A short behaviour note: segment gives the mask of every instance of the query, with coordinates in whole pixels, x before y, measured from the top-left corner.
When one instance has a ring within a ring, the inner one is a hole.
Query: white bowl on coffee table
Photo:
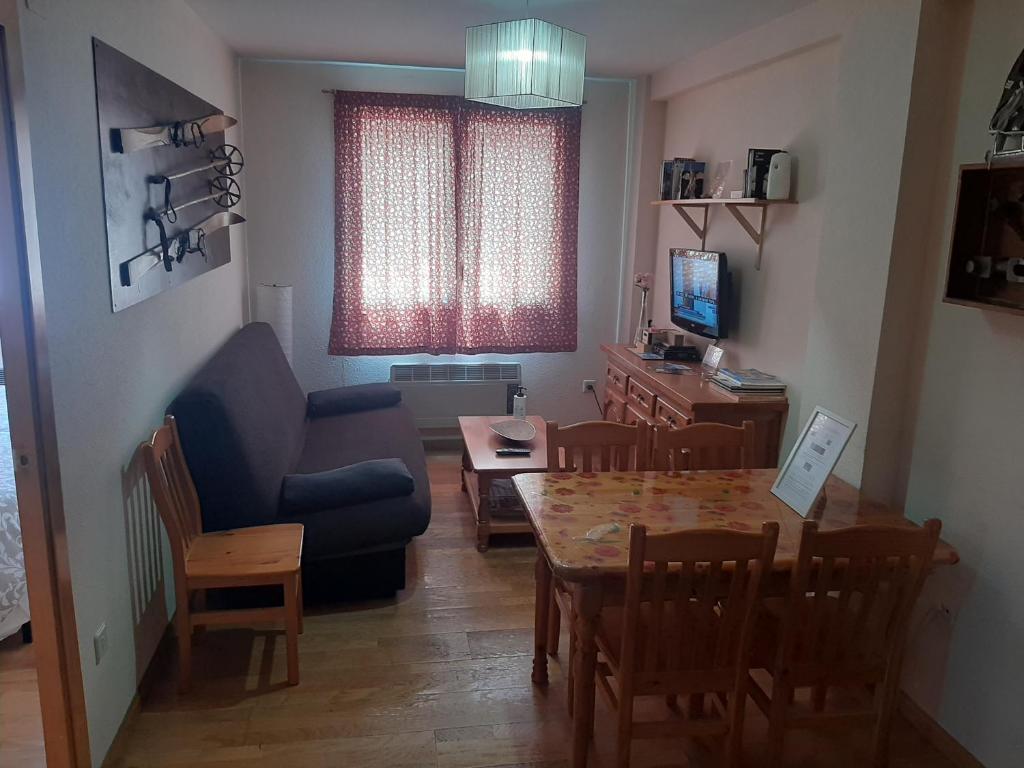
[[[531,441],[536,435],[536,428],[531,422],[524,419],[511,419],[490,425],[490,429],[501,437],[512,442],[523,443]]]

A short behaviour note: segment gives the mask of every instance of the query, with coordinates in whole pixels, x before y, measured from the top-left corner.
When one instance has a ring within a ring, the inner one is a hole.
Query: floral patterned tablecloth
[[[630,523],[645,524],[653,534],[697,527],[756,532],[766,520],[781,524],[775,563],[778,569],[787,569],[795,562],[803,519],[769,492],[778,473],[776,469],[688,472],[624,472],[522,474],[512,480],[522,500],[529,519],[555,573],[563,579],[573,581],[626,570],[628,531]],[[823,530],[857,524],[915,524],[881,504],[863,499],[855,488],[833,476],[826,487],[827,500],[824,509],[815,515]],[[958,555],[947,545],[941,543],[935,561],[955,563]],[[595,537],[590,531],[614,523],[618,528]]]

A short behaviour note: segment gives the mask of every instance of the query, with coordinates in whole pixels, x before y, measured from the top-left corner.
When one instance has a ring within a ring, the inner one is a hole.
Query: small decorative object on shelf
[[[653,282],[653,274],[646,272],[639,272],[634,274],[634,286],[641,290],[641,303],[637,329],[634,338],[634,344],[639,346],[642,342],[642,337],[645,326],[647,310],[647,300],[648,294]]]
[[[691,158],[678,158],[663,161],[660,182],[660,200],[700,199],[703,195],[706,164]]]
[[[791,171],[792,157],[788,152],[782,151],[774,154],[771,158],[766,187],[766,200],[788,200],[790,196],[791,184]]]
[[[767,185],[772,156],[784,150],[778,149],[753,149],[748,149],[748,159],[745,177],[745,193],[746,197],[758,199],[765,199],[767,195]]]
[[[711,192],[710,197],[714,199],[719,199],[725,196],[725,190],[731,170],[732,164],[730,160],[716,163],[711,185]],[[743,197],[741,191],[736,197]]]

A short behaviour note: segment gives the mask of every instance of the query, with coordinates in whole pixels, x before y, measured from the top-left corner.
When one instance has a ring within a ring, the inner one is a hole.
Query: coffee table
[[[478,552],[486,552],[492,534],[532,533],[533,530],[524,515],[494,517],[491,512],[490,493],[495,480],[509,479],[516,474],[547,471],[547,452],[544,420],[538,416],[526,417],[537,429],[536,437],[528,443],[513,443],[502,438],[490,429],[490,425],[511,419],[511,416],[463,416],[458,418],[464,444],[462,475],[462,490],[467,493],[473,510],[476,527]],[[494,453],[500,447],[526,447],[532,450],[530,456],[502,458]]]

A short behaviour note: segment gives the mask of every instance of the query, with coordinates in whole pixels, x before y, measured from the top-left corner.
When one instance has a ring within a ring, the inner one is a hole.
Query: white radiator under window
[[[404,403],[413,411],[420,429],[432,429],[456,427],[458,415],[495,415],[510,414],[513,395],[521,383],[521,363],[495,363],[457,364],[433,364],[391,365],[390,382],[402,392]]]

